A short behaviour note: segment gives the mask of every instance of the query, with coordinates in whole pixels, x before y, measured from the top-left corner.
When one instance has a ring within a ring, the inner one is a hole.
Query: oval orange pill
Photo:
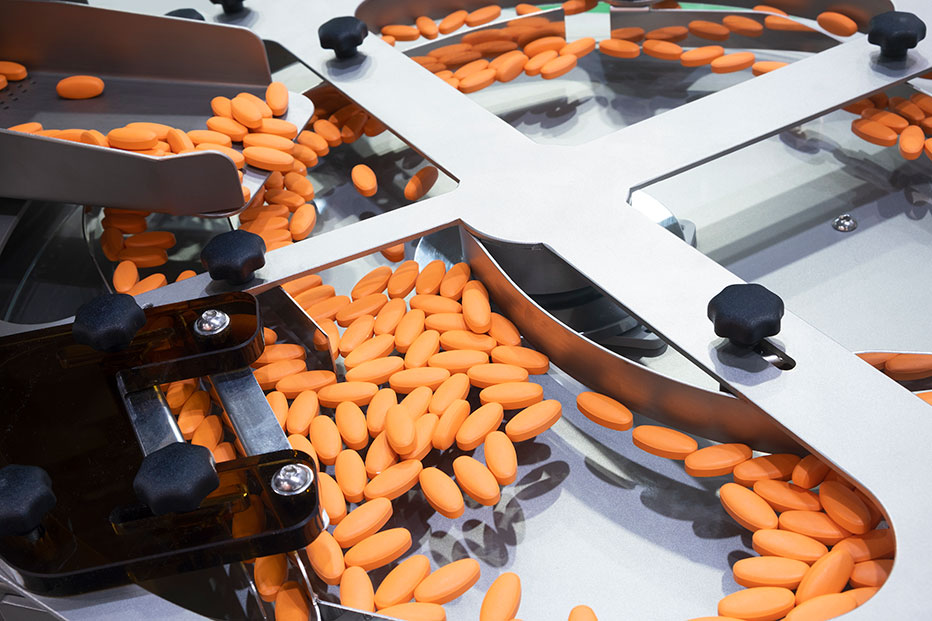
[[[596,392],[586,391],[578,395],[576,403],[578,410],[595,423],[611,429],[623,431],[631,428],[633,421],[633,416],[630,410],[619,402],[607,396]]]
[[[771,72],[788,65],[789,63],[777,61],[756,61],[752,66],[752,75],[757,76]]]
[[[449,330],[440,334],[440,343],[443,348],[448,351],[453,350],[476,350],[489,353],[498,346],[496,340],[489,336],[484,334],[476,334],[467,330]]]
[[[453,466],[456,481],[464,492],[482,505],[489,506],[495,505],[500,498],[500,488],[495,478],[485,465],[471,457],[463,455],[454,459]]]
[[[463,261],[452,266],[443,277],[440,286],[440,295],[455,300],[459,300],[463,290],[471,275],[471,270],[468,264]]]
[[[302,591],[298,586],[296,582],[287,582],[281,588],[276,596],[274,605],[276,618],[277,621],[300,621],[307,618],[310,614],[308,604]]]
[[[856,22],[847,16],[837,12],[831,11],[826,11],[819,14],[816,19],[818,24],[827,31],[838,36],[848,37],[854,35],[858,30]]]
[[[431,397],[428,410],[438,416],[442,415],[453,401],[460,399],[465,399],[469,392],[470,385],[468,377],[463,373],[455,373],[436,389]]]
[[[396,372],[389,378],[389,382],[392,389],[399,393],[407,394],[416,388],[422,386],[428,386],[432,391],[438,388],[443,382],[449,378],[451,374],[447,369],[438,367],[420,367],[418,368],[411,368]]]
[[[158,141],[157,135],[152,130],[141,128],[132,128],[125,127],[121,128],[116,128],[107,133],[107,138],[111,147],[129,150],[139,150],[150,149],[154,147]]]
[[[477,289],[471,289],[469,290],[464,290],[462,298],[462,311],[467,325],[471,331],[478,333],[487,333],[491,327],[491,312],[488,295]]]
[[[408,601],[413,598],[413,594],[417,585],[430,574],[430,564],[428,558],[423,555],[413,555],[401,563],[385,576],[375,594],[375,602],[378,609],[388,608]]]
[[[391,24],[382,27],[380,32],[383,35],[392,37],[398,41],[414,41],[420,37],[420,32],[416,27],[412,26],[397,24]]]
[[[417,586],[414,593],[415,601],[439,604],[443,604],[458,598],[476,583],[480,576],[480,565],[475,559],[465,558],[448,564],[434,571]]]
[[[590,607],[583,605],[578,605],[571,610],[567,621],[598,621],[594,611]]]
[[[375,317],[368,315],[364,315],[353,321],[340,338],[339,349],[342,356],[347,357],[355,348],[369,340],[372,335],[375,322]]]
[[[363,460],[355,450],[345,449],[338,454],[335,464],[335,479],[343,492],[344,496],[349,502],[358,503],[363,500],[363,490],[368,481]]]
[[[759,22],[749,17],[734,15],[730,15],[723,18],[722,23],[726,27],[732,32],[745,36],[756,37],[761,36],[763,32],[763,25]]]
[[[339,524],[347,513],[346,501],[336,481],[327,473],[319,471],[318,480],[318,487],[320,495],[320,503],[329,516],[331,524]]]
[[[391,466],[373,478],[367,485],[364,492],[367,499],[382,497],[392,500],[408,491],[417,483],[422,467],[419,460],[407,460]]]
[[[622,39],[612,38],[599,41],[598,49],[601,53],[611,57],[629,59],[637,58],[641,52],[641,48],[637,43]]]
[[[702,38],[717,41],[723,41],[727,40],[731,32],[726,26],[714,22],[703,20],[694,20],[688,23],[688,30],[690,34]]]
[[[391,334],[380,334],[366,341],[354,348],[352,352],[344,358],[344,364],[347,369],[351,369],[365,362],[370,360],[387,356],[394,348],[394,336]]]
[[[414,450],[416,443],[416,433],[414,421],[414,417],[408,409],[401,405],[394,405],[389,408],[386,414],[385,421],[386,437],[393,451],[399,454],[403,454]]]
[[[390,298],[402,298],[408,295],[414,288],[419,272],[419,264],[415,261],[409,260],[398,266],[388,279],[387,284],[387,290]]]
[[[461,304],[452,299],[437,295],[416,295],[411,298],[410,303],[412,309],[419,309],[424,311],[427,316],[435,314],[460,313],[463,311]]]
[[[520,442],[535,437],[550,428],[562,416],[562,406],[558,400],[545,400],[527,407],[511,419],[506,425],[505,432],[510,440],[514,442]],[[509,386],[508,383],[484,389],[480,394],[480,400],[484,392],[501,386]],[[506,404],[505,409],[511,409]],[[535,383],[530,386],[537,386]]]
[[[570,54],[566,54],[553,59],[542,66],[540,74],[543,79],[548,80],[557,78],[569,72],[577,66],[577,57]]]
[[[406,313],[398,323],[395,329],[395,349],[401,353],[406,353],[409,347],[424,331],[425,315],[423,311],[419,309],[415,309]]]
[[[810,537],[797,533],[785,530],[769,529],[762,529],[754,532],[752,539],[752,545],[755,551],[763,555],[777,556],[799,560],[808,563],[813,563],[828,552],[827,546]]]
[[[326,386],[332,385],[336,383],[336,376],[332,371],[324,370],[314,370],[294,373],[284,377],[275,384],[275,389],[284,394],[287,398],[292,399],[296,398],[301,392],[310,390],[317,391]],[[303,363],[303,359],[298,359]]]
[[[304,360],[283,360],[266,365],[254,370],[253,373],[263,390],[272,390],[280,380],[286,377],[305,371],[306,367]]]
[[[349,381],[330,385],[321,388],[318,392],[318,397],[322,406],[334,408],[344,401],[348,401],[354,403],[359,406],[367,405],[378,390],[378,385],[368,382],[354,382]]]
[[[436,414],[423,414],[415,422],[415,447],[409,451],[400,456],[402,459],[421,460],[425,458],[430,452],[432,447],[431,443],[433,432],[438,422],[439,418]]]
[[[465,321],[461,313],[439,313],[426,316],[425,323],[425,328],[437,331],[441,333],[453,330],[468,330]]]
[[[301,391],[294,400],[289,408],[285,428],[288,433],[292,434],[307,435],[311,421],[319,414],[319,404],[316,392],[312,390]]]
[[[791,590],[780,587],[754,587],[730,594],[718,602],[718,615],[760,621],[775,621],[786,615],[795,606],[795,596]]]
[[[501,405],[493,402],[485,404],[474,411],[461,425],[456,435],[457,446],[462,450],[467,451],[472,450],[482,444],[490,433],[498,429],[503,419],[504,411]]]
[[[286,554],[277,554],[270,556],[256,558],[254,566],[254,579],[257,591],[264,601],[273,601],[287,578],[288,564]]]
[[[668,60],[675,61],[679,60],[683,52],[683,48],[673,42],[661,40],[651,39],[643,42],[643,52],[649,56],[663,60]]]
[[[873,144],[886,147],[893,146],[897,143],[898,137],[896,132],[892,129],[876,121],[864,119],[855,119],[852,123],[851,128],[853,133],[864,140]]]
[[[0,61],[0,75],[2,75],[10,81],[18,81],[26,78],[28,74],[27,70],[22,64],[11,61]]]
[[[793,470],[800,460],[798,456],[791,454],[773,454],[762,456],[745,461],[738,465],[733,472],[735,482],[750,487],[758,480],[772,479],[785,480],[790,479]]]
[[[394,298],[384,305],[377,315],[374,323],[373,330],[376,335],[392,334],[406,313],[407,308],[404,299],[400,298]]]
[[[332,585],[338,585],[345,569],[344,558],[341,550],[331,534],[323,530],[314,541],[305,548],[313,569],[318,576],[326,583]]]
[[[370,197],[374,195],[378,188],[377,180],[375,174],[369,166],[360,164],[353,167],[351,173],[351,177],[353,184],[359,193],[365,197]]]
[[[699,477],[709,477],[720,476],[731,473],[737,465],[749,459],[752,453],[750,447],[739,443],[731,443],[727,444],[713,445],[696,451],[687,456],[684,462],[685,470],[690,476]]]
[[[377,384],[382,384],[388,381],[391,376],[404,368],[404,360],[396,356],[391,356],[387,357],[374,359],[361,364],[346,372],[345,376],[347,381],[358,381],[369,382]]]
[[[406,621],[446,621],[446,614],[442,605],[423,602],[410,602],[396,605],[379,610],[379,614],[393,618],[402,619]]]
[[[490,354],[493,362],[500,363],[509,364],[525,368],[531,374],[545,374],[549,368],[549,359],[542,353],[525,347],[500,345],[493,348]]]
[[[741,525],[751,531],[777,528],[778,524],[777,515],[766,501],[751,490],[734,483],[726,483],[719,491],[720,500],[727,513]]]
[[[530,57],[530,59],[525,63],[524,70],[528,76],[535,76],[540,74],[544,66],[555,59],[558,58],[559,54],[557,50],[552,49],[550,50],[542,51]]]
[[[713,45],[694,48],[684,52],[680,57],[681,64],[686,67],[695,67],[707,65],[725,54],[724,47]]]
[[[521,581],[517,574],[510,572],[505,572],[497,577],[490,586],[483,599],[479,616],[480,621],[509,621],[517,615],[521,599]]]
[[[864,534],[871,528],[871,517],[869,509],[851,489],[836,481],[825,481],[819,487],[819,499],[825,512],[839,525],[854,534]]]
[[[506,434],[500,431],[494,431],[486,436],[484,443],[484,449],[486,464],[500,485],[507,485],[515,481],[517,473],[517,458],[514,446]]]
[[[462,493],[451,477],[434,467],[422,469],[419,477],[419,481],[422,492],[432,508],[445,517],[455,519],[462,515],[465,507]]]
[[[899,149],[901,156],[908,160],[914,160],[919,158],[922,154],[925,141],[925,135],[921,127],[911,125],[900,134],[899,141]]]
[[[388,298],[382,293],[375,293],[357,299],[344,306],[337,311],[335,318],[338,324],[343,327],[347,327],[358,317],[364,315],[376,315],[381,308],[388,302]]]
[[[448,34],[456,30],[464,25],[468,12],[464,10],[457,10],[445,17],[439,24],[438,29],[441,34]]]
[[[452,351],[440,352],[435,354],[428,359],[428,365],[432,367],[437,367],[446,369],[452,373],[465,373],[471,368],[488,362],[488,355],[484,352],[472,350],[454,350]],[[520,381],[527,378],[526,371],[524,377],[517,380]]]
[[[648,40],[667,41],[675,42],[684,40],[688,36],[689,32],[687,28],[682,26],[668,26],[654,29],[646,33],[644,37]]]
[[[791,477],[793,483],[802,487],[811,489],[819,485],[828,473],[830,469],[829,465],[824,462],[815,455],[808,455],[800,460],[800,462],[794,467]]]
[[[872,587],[878,587],[882,586],[888,577],[894,562],[892,559],[876,559],[857,563],[856,562],[850,578],[850,585],[855,588]]]
[[[507,382],[490,386],[481,390],[479,396],[481,404],[495,402],[501,404],[506,410],[526,408],[542,401],[543,397],[543,388],[538,384],[527,382]]]
[[[748,588],[766,586],[781,587],[791,589],[796,589],[803,577],[810,568],[808,564],[799,560],[774,556],[761,556],[741,559],[734,564],[732,568],[735,581],[740,585]]]
[[[841,592],[845,587],[854,569],[855,563],[851,556],[844,550],[833,550],[817,560],[806,572],[796,590],[796,601],[797,605],[817,596]]]
[[[343,573],[340,583],[340,605],[355,609],[370,612],[375,610],[373,585],[366,571],[360,567],[349,567]]]
[[[793,510],[800,510],[817,511],[821,510],[821,504],[818,496],[809,490],[784,481],[766,479],[754,482],[753,491],[763,498],[778,512]]]
[[[465,22],[467,26],[472,27],[478,26],[492,21],[498,18],[501,14],[501,7],[497,5],[488,5],[474,10],[465,16]]]
[[[365,461],[366,470],[369,477],[373,478],[393,465],[397,463],[398,459],[395,453],[388,442],[386,433],[382,430],[373,440],[367,450]]]
[[[266,147],[253,146],[244,148],[242,153],[247,164],[263,170],[274,171],[288,172],[292,170],[294,159],[292,155],[279,150]]]
[[[352,300],[356,300],[370,295],[380,293],[384,291],[392,274],[392,269],[387,266],[379,266],[368,273],[359,280],[353,287],[351,293]]]
[[[851,595],[850,592],[828,594],[814,597],[801,604],[797,605],[785,618],[786,621],[822,621],[838,617],[856,608],[859,604],[855,596]]]
[[[355,403],[351,401],[344,401],[338,405],[334,417],[340,436],[349,448],[360,451],[369,443],[369,432],[366,426],[366,417]]]
[[[632,435],[632,441],[638,448],[652,454],[670,459],[684,460],[690,454],[699,449],[696,441],[685,434],[669,428],[649,425],[642,425],[634,428]]]
[[[93,98],[102,94],[105,86],[103,80],[95,76],[83,75],[76,75],[64,78],[57,83],[56,87],[56,91],[60,98],[67,99],[80,100]]]
[[[370,436],[374,437],[381,433],[384,428],[385,420],[389,408],[397,404],[397,397],[395,391],[389,388],[383,388],[377,392],[368,405],[366,413],[366,423],[368,430]]]
[[[367,571],[371,571],[387,564],[397,559],[409,549],[412,543],[410,532],[404,528],[395,528],[379,532],[368,537],[349,549],[344,556],[344,560],[347,566],[354,566],[361,567]]]
[[[879,558],[891,558],[895,551],[895,541],[892,530],[888,529],[871,530],[863,535],[857,535],[846,538],[834,545],[833,550],[844,550],[850,554],[856,563]]]
[[[361,505],[349,513],[336,527],[333,532],[334,539],[343,548],[349,548],[377,532],[387,523],[393,512],[391,501],[386,498],[374,498]]]
[[[808,536],[827,545],[834,545],[852,534],[840,526],[824,512],[791,510],[780,513],[779,528]]]
[[[738,71],[749,68],[754,64],[755,60],[754,54],[750,52],[737,52],[718,57],[711,61],[710,65],[712,73],[729,73]]]
[[[335,464],[337,457],[343,448],[338,429],[332,419],[326,416],[317,416],[311,422],[309,429],[309,438],[314,448],[321,463],[327,465],[331,465]]]
[[[420,368],[425,367],[432,356],[439,352],[441,340],[439,332],[432,330],[426,330],[419,335],[409,346],[405,355],[405,367],[409,369]]]
[[[425,386],[421,386],[416,388],[401,400],[400,404],[408,409],[414,418],[420,417],[427,413],[430,401],[432,397],[432,393],[431,389]]]
[[[289,94],[286,86],[282,82],[272,81],[266,89],[265,100],[268,106],[272,111],[275,116],[283,116],[287,110],[289,101]]]
[[[139,281],[138,269],[135,263],[127,260],[122,260],[117,266],[114,271],[113,278],[113,282],[114,290],[118,293],[128,293]]]
[[[417,276],[415,284],[415,290],[418,295],[435,295],[439,293],[440,285],[443,278],[446,273],[446,267],[442,260],[434,260],[427,264],[420,272]]]
[[[236,96],[231,101],[231,114],[233,119],[245,127],[252,129],[257,129],[261,126],[262,112],[255,102],[248,98],[240,96]]]
[[[434,430],[432,438],[432,444],[436,449],[445,450],[451,447],[454,443],[456,434],[462,424],[470,414],[470,407],[469,402],[462,399],[455,400],[447,407]]]

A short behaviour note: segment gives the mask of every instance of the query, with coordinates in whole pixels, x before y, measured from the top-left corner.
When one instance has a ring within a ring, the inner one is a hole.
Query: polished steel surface
[[[461,182],[455,191],[316,237],[313,241],[275,251],[249,288],[258,292],[297,275],[316,271],[456,223],[483,239],[544,244],[667,340],[686,357],[742,399],[770,415],[789,435],[834,463],[882,503],[899,542],[896,566],[884,588],[868,603],[848,616],[852,619],[875,619],[882,615],[921,619],[930,604],[914,590],[932,576],[925,559],[932,553],[924,517],[932,508],[932,500],[901,483],[901,473],[925,471],[925,440],[932,432],[926,405],[789,312],[776,340],[797,363],[793,371],[780,371],[757,355],[734,356],[713,334],[704,306],[716,292],[740,279],[624,205],[632,191],[735,150],[871,93],[929,70],[932,43],[925,41],[902,63],[878,64],[875,51],[862,36],[791,66],[683,106],[580,147],[558,149],[530,143],[490,113],[453,91],[374,37],[367,38],[357,59],[337,63],[306,34],[306,25],[354,11],[355,2],[310,3],[281,1],[248,15],[248,24],[265,38],[275,39]],[[194,297],[226,289],[201,276],[145,295],[141,301],[159,302]],[[895,6],[932,20],[932,9],[917,0],[899,0]],[[588,533],[566,532],[567,541],[580,545],[595,523],[586,521]],[[897,424],[877,424],[876,412],[896,412]]]
[[[684,431],[717,441],[745,443],[757,450],[769,452],[800,452],[799,446],[766,414],[752,404],[725,393],[706,390],[666,377],[627,359],[581,336],[561,323],[522,292],[505,272],[501,270],[483,244],[468,234],[463,234],[464,255],[474,272],[487,287],[492,298],[515,323],[526,338],[549,357],[561,370],[584,381],[589,388],[614,397],[639,413]]]
[[[246,455],[257,455],[291,448],[283,431],[279,425],[266,398],[250,368],[246,368],[207,376],[219,396],[224,409],[228,415],[237,438],[240,442]]]
[[[123,398],[123,402],[143,454],[148,455],[172,443],[185,441],[182,434],[160,388],[156,386],[141,390],[125,393],[122,378],[117,375],[117,385]]]

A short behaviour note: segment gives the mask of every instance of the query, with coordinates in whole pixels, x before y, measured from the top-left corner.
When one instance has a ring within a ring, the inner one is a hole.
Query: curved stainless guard
[[[612,396],[639,413],[681,430],[721,442],[743,442],[758,450],[769,452],[800,452],[800,448],[767,414],[747,402],[722,392],[712,392],[674,380],[627,359],[587,339],[560,322],[526,295],[503,271],[478,240],[464,232],[461,236],[464,256],[474,272],[487,287],[491,297],[535,347],[546,353],[561,370],[578,379],[592,389]]]
[[[857,99],[926,72],[932,67],[932,39],[926,39],[901,62],[879,62],[878,53],[862,36],[787,67],[698,100],[578,147],[536,145],[375,37],[368,37],[354,62],[338,63],[307,34],[306,27],[355,10],[352,0],[310,3],[299,0],[280,0],[249,16],[250,26],[265,38],[278,41],[316,72],[461,181],[457,190],[272,253],[255,286],[260,289],[458,221],[479,237],[546,245],[705,371],[774,419],[804,446],[819,453],[873,494],[882,504],[898,539],[897,561],[884,589],[846,619],[917,618],[928,616],[931,600],[916,588],[932,579],[931,548],[925,516],[932,512],[932,497],[903,476],[927,472],[927,438],[932,437],[932,422],[927,405],[789,312],[778,337],[798,365],[786,372],[759,363],[741,368],[721,356],[720,345],[704,313],[709,298],[740,279],[624,205],[632,190],[741,148]],[[202,294],[214,287],[204,275],[144,296],[142,302]],[[897,0],[895,8],[913,12],[932,24],[932,7],[922,0]]]

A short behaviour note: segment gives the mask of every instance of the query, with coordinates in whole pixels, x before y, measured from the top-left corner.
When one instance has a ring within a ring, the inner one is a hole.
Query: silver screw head
[[[200,317],[195,322],[193,328],[196,334],[205,337],[212,337],[222,333],[230,326],[230,318],[225,312],[213,309],[208,309],[202,313]]]
[[[308,489],[314,480],[313,472],[310,468],[303,464],[289,464],[282,467],[273,477],[271,481],[272,488],[277,494],[285,496],[297,495]]]
[[[857,220],[849,214],[843,214],[835,218],[832,224],[833,228],[838,231],[847,233],[855,230],[858,225]]]

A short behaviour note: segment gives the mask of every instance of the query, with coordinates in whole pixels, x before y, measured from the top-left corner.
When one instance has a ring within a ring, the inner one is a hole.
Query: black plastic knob
[[[180,8],[168,12],[165,16],[169,16],[201,21],[205,21],[204,15],[192,8]]]
[[[174,442],[146,456],[143,460],[133,484],[137,496],[154,514],[159,515],[175,512],[185,512],[195,510],[207,496],[218,487],[219,481],[210,452],[206,447],[182,442]]]
[[[221,4],[224,12],[228,14],[232,14],[240,12],[244,9],[243,0],[210,0],[214,4]]]
[[[321,46],[326,49],[332,49],[338,59],[347,59],[356,55],[358,47],[368,34],[368,28],[362,20],[352,16],[344,16],[331,19],[319,27],[318,33]]]
[[[919,41],[926,37],[926,24],[913,13],[897,11],[891,11],[874,16],[870,21],[868,39],[870,43],[880,46],[882,56],[891,59],[899,59],[905,57],[908,50],[916,47]]]
[[[73,337],[76,343],[88,345],[98,351],[113,352],[126,349],[138,331],[146,322],[145,314],[132,296],[125,294],[106,294],[95,298],[82,305],[76,313],[72,329]]]
[[[752,347],[767,337],[775,335],[780,331],[781,319],[784,313],[784,303],[780,297],[759,284],[740,284],[727,286],[708,303],[708,318],[714,322],[714,330],[717,335],[728,339],[734,344],[745,347]]]
[[[224,280],[233,285],[244,284],[252,279],[254,272],[265,265],[265,256],[266,247],[263,239],[258,235],[242,230],[234,230],[218,234],[206,244],[201,253],[201,260],[213,280]]]
[[[52,482],[45,470],[36,466],[13,464],[0,468],[0,536],[16,536],[28,534],[37,528],[48,513],[56,505],[56,498],[52,490]]]

